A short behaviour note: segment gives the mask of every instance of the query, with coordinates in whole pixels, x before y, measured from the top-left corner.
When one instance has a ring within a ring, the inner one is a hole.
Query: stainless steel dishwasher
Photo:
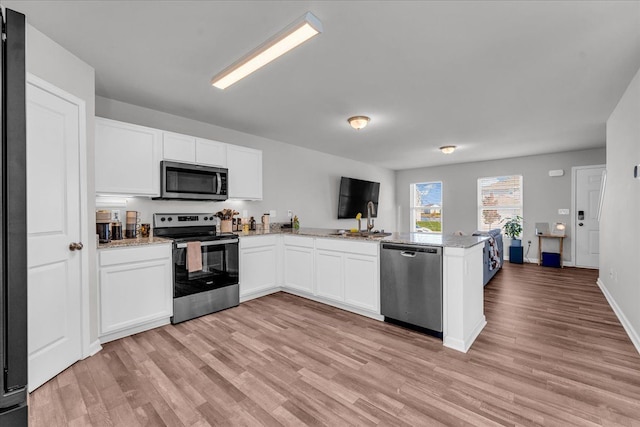
[[[381,314],[385,317],[385,321],[411,327],[417,327],[422,331],[442,338],[442,248],[426,246],[383,243],[381,253]]]

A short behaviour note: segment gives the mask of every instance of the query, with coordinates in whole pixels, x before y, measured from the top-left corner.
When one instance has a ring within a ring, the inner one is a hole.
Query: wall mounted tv
[[[338,207],[338,219],[350,218],[351,219],[355,218],[358,213],[361,213],[363,218],[367,216],[367,202],[372,201],[375,207],[375,213],[372,217],[377,217],[379,193],[380,183],[345,177],[341,177]]]

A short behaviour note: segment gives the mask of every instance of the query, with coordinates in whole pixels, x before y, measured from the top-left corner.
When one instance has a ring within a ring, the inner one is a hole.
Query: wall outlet
[[[248,210],[242,210],[242,218],[248,218]]]
[[[288,210],[287,213],[288,218],[292,218],[293,215],[292,210]]]
[[[570,209],[558,209],[558,215],[569,215],[570,213]]]
[[[273,220],[276,216],[276,212],[275,210],[271,210],[269,211],[270,217],[270,219]]]

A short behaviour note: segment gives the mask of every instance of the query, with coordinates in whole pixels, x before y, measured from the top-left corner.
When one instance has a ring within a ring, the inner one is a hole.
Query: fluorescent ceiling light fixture
[[[354,130],[359,130],[365,127],[366,127],[370,120],[370,118],[366,116],[356,116],[348,118],[348,122]]]
[[[457,147],[453,145],[449,145],[447,146],[443,146],[439,148],[443,154],[450,154],[454,152],[455,151]]]
[[[321,21],[310,12],[308,12],[303,16],[295,21],[289,26],[249,53],[213,77],[211,81],[212,85],[220,89],[224,89],[228,87],[267,64],[323,31]]]

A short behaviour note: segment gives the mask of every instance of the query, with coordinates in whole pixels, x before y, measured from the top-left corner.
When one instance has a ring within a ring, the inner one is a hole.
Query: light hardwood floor
[[[259,298],[234,308],[177,325],[170,325],[107,344],[99,354],[77,363],[30,395],[30,426],[243,425],[392,425],[413,426],[436,425],[640,425],[640,357],[595,283],[598,272],[571,268],[551,269],[537,266],[507,264],[485,288],[485,310],[489,323],[466,355],[443,347],[440,340],[284,293]]]

